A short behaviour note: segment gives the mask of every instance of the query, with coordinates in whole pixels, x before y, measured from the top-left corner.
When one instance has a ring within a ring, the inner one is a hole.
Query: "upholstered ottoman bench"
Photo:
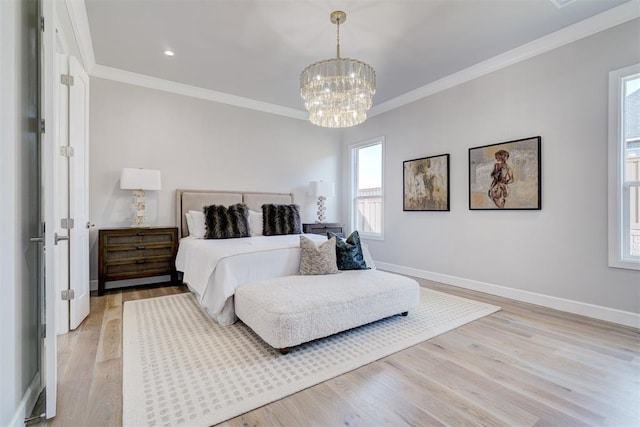
[[[397,314],[405,315],[419,304],[420,293],[418,284],[415,280],[402,276],[377,270],[353,270],[327,275],[298,275],[281,277],[247,284],[240,287],[235,294],[235,310],[238,317],[268,344],[284,353],[291,347],[316,339],[324,337]]]

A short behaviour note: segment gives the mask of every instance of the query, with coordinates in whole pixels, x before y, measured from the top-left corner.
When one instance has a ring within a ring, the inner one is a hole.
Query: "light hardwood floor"
[[[640,426],[640,330],[616,325],[566,313],[423,280],[419,280],[422,286],[501,306],[501,311],[343,375],[228,421],[228,426],[315,425],[327,426],[350,425],[375,426],[381,425],[522,426],[544,425],[565,426]],[[122,400],[122,309],[124,301],[185,292],[184,286],[162,287],[113,291],[102,297],[91,297],[91,314],[77,330],[58,338],[58,415],[52,420],[30,425],[63,426],[121,426]]]

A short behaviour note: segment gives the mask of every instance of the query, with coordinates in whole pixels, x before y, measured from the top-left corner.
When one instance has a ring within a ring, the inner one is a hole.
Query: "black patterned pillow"
[[[205,239],[222,239],[248,237],[250,236],[248,222],[249,208],[244,204],[235,204],[227,207],[220,205],[215,205],[205,206],[203,209],[205,217],[205,224],[206,228]]]
[[[267,236],[291,234],[301,234],[300,206],[294,204],[286,205],[265,204],[262,205],[263,217],[263,235]]]
[[[368,269],[364,257],[361,245],[358,231],[356,230],[345,240],[330,231],[326,232],[329,239],[334,238],[336,239],[336,251],[337,265],[339,270],[355,270]]]
[[[301,258],[299,272],[300,275],[316,275],[335,274],[339,272],[336,262],[336,252],[335,248],[336,242],[335,238],[330,239],[318,246],[310,239],[304,236],[300,236]]]

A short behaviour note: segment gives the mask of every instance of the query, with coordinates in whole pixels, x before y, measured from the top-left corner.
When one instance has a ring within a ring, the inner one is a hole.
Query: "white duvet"
[[[176,268],[183,273],[183,280],[196,296],[200,303],[214,320],[223,325],[234,323],[237,319],[235,315],[233,296],[238,286],[256,281],[297,274],[299,269],[300,259],[299,235],[284,235],[280,236],[260,236],[232,239],[197,239],[189,237],[181,239],[176,259]],[[305,234],[305,236],[319,243],[328,240],[325,235]],[[374,269],[373,262],[366,247],[362,245],[367,265]]]

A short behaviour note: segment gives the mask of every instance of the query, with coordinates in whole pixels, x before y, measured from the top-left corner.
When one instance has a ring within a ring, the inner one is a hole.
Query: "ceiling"
[[[626,0],[577,0],[559,9],[549,0],[347,0],[340,1],[293,0],[85,0],[88,21],[96,64],[299,110],[304,109],[299,93],[299,74],[311,62],[335,57],[336,28],[328,18],[333,10],[345,10],[348,19],[341,28],[341,56],[362,60],[373,66],[377,75],[377,92],[374,98],[374,106],[392,99],[626,2]],[[168,58],[162,52],[168,48],[176,55]]]

